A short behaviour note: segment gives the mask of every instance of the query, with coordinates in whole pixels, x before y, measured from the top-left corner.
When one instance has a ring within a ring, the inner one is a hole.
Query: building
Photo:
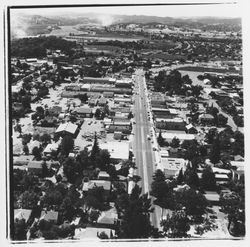
[[[190,123],[191,124],[186,125],[185,129],[186,131],[186,133],[191,134],[197,134],[198,132],[196,128]]]
[[[62,111],[62,107],[58,106],[54,106],[48,109],[49,115],[53,116],[58,117],[59,115]]]
[[[162,132],[162,137],[166,140],[164,141],[171,142],[173,138],[177,138],[181,141],[179,142],[183,142],[185,140],[193,140],[195,139],[195,135],[193,134],[176,133],[172,133]]]
[[[40,175],[42,172],[42,165],[44,162],[43,160],[39,161],[37,161],[33,160],[29,162],[27,166],[28,172],[33,173],[37,175]]]
[[[156,107],[152,107],[152,111],[156,119],[157,118],[166,118],[164,119],[171,118],[169,119],[173,118],[176,118],[178,114],[177,110],[175,109],[169,109]]]
[[[201,124],[210,125],[214,124],[214,117],[210,114],[202,113],[204,114],[199,115],[199,120]]]
[[[182,169],[183,171],[183,173],[186,169],[188,161],[181,158],[177,158],[161,157],[158,165],[158,169],[162,170],[167,178],[172,178],[178,176],[180,170]]]
[[[103,92],[103,97],[108,98],[113,98],[114,96],[114,92]]]
[[[126,121],[115,121],[111,124],[108,126],[107,127],[107,131],[110,133],[118,132],[122,132],[124,134],[130,134],[132,130],[132,125],[130,121],[128,120]]]
[[[50,143],[52,144],[48,144],[44,150],[43,153],[45,156],[50,155],[51,155],[51,154],[53,151],[57,151],[59,147],[60,146],[56,143]]]
[[[24,166],[28,165],[28,163],[34,159],[34,155],[23,155],[19,156],[14,156],[13,159],[13,165],[18,166]]]
[[[107,99],[105,97],[101,97],[98,101],[98,105],[101,106],[105,106],[107,103]]]
[[[102,211],[100,216],[99,217],[97,221],[98,224],[111,225],[115,225],[117,222],[118,218],[118,214],[116,209],[114,203],[110,203],[111,208],[110,209],[106,211]]]
[[[75,138],[77,135],[78,130],[78,126],[70,122],[68,122],[64,123],[60,124],[60,125],[57,129],[55,133],[56,134],[61,135],[59,136],[63,136],[67,134],[68,134]]]
[[[109,142],[100,144],[99,143],[100,149],[105,149],[109,151],[110,155],[111,162],[116,163],[118,163],[123,160],[127,160],[129,157],[129,143],[127,142],[123,142],[111,141],[113,142]]]
[[[42,220],[42,219],[47,221],[57,223],[58,217],[58,213],[59,212],[55,211],[49,210],[51,211],[42,211],[41,213],[40,220]]]
[[[115,85],[116,87],[123,88],[131,88],[132,84],[132,81],[131,80],[127,80],[123,79],[125,80],[116,80]]]
[[[105,200],[109,197],[111,190],[111,182],[107,180],[91,180],[87,182],[83,182],[82,189],[83,193],[85,193],[90,190],[96,187],[103,187],[104,191],[104,194]]]
[[[98,175],[98,179],[101,180],[110,180],[110,175],[105,171],[100,171]]]
[[[173,130],[177,130],[184,131],[185,129],[186,124],[184,120],[180,118],[174,118],[168,119],[160,118],[156,118],[155,123],[156,121],[156,128],[160,129]]]
[[[32,210],[30,209],[24,209],[20,208],[22,209],[14,209],[14,218],[20,220],[24,219],[26,223],[27,223],[27,222],[29,219],[31,215]]]
[[[205,191],[204,195],[208,202],[210,202],[210,204],[214,206],[218,206],[220,205],[219,202],[220,195],[216,192],[214,191]]]
[[[78,115],[78,117],[85,118],[91,118],[93,115],[92,109],[87,107],[80,107],[76,109],[75,109],[74,113]]]

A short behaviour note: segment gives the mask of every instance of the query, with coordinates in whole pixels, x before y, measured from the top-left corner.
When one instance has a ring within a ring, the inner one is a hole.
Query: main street
[[[135,83],[134,106],[134,113],[135,117],[134,118],[136,122],[134,126],[134,133],[135,133],[134,137],[133,148],[135,156],[137,169],[137,174],[142,178],[139,184],[142,188],[142,193],[149,193],[151,186],[154,167],[155,162],[154,161],[153,152],[151,142],[147,137],[150,136],[150,123],[148,119],[147,104],[147,98],[145,94],[144,80],[145,80],[144,76],[144,72],[141,70],[137,70],[135,76]],[[151,215],[151,222],[155,227],[159,227],[159,221],[156,216],[155,210]]]

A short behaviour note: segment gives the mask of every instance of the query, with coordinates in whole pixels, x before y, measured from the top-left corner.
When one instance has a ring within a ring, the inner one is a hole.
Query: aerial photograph
[[[12,6],[7,8],[8,68],[7,94],[8,146],[7,174],[8,182],[8,223],[7,238],[12,242],[24,243],[56,241],[139,241],[210,240],[244,240],[246,234],[244,173],[245,169],[243,84],[242,19],[237,13],[236,3],[211,5],[161,5],[153,4],[89,6]]]

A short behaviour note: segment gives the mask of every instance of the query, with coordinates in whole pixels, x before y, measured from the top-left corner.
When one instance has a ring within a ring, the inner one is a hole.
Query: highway
[[[133,149],[135,157],[135,160],[137,168],[137,174],[143,179],[138,183],[142,188],[142,193],[149,193],[151,188],[152,178],[154,170],[154,164],[155,164],[152,147],[151,140],[148,140],[147,136],[150,135],[150,122],[148,119],[147,106],[144,85],[144,72],[141,70],[137,70],[135,74],[135,89],[136,93],[134,95],[134,118],[136,122],[133,127],[134,129],[134,134]],[[155,210],[151,215],[151,222],[155,227],[159,227],[159,221],[156,216]]]

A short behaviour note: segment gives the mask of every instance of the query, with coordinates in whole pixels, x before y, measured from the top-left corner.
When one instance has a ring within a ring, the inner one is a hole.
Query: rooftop
[[[115,141],[113,142],[103,143],[99,145],[101,149],[107,149],[109,151],[111,159],[119,159],[123,160],[128,159],[129,155],[129,143],[127,142],[115,142]]]
[[[70,132],[68,133],[74,134],[76,131],[78,127],[77,125],[70,123],[72,122],[66,122],[68,123],[59,124],[61,125],[57,128],[56,133],[65,131],[66,132]]]

